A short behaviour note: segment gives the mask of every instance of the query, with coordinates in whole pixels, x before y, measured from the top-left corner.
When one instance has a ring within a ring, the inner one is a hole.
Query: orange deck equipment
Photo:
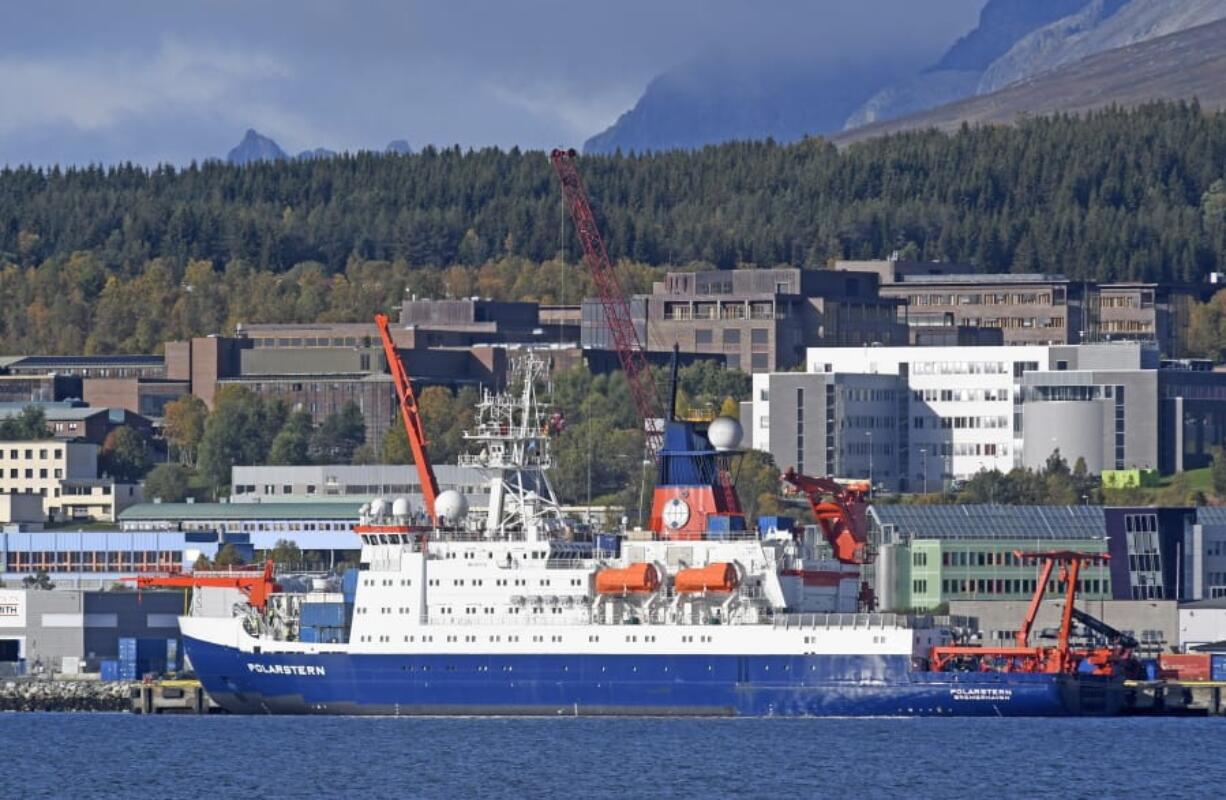
[[[611,568],[600,571],[596,577],[596,590],[599,594],[612,595],[619,595],[631,593],[652,593],[660,587],[660,574],[652,563],[639,562],[624,568]]]
[[[704,567],[682,569],[676,575],[674,581],[675,591],[679,593],[690,593],[711,592],[727,593],[733,591],[739,583],[738,573],[734,565],[730,563],[711,563]]]

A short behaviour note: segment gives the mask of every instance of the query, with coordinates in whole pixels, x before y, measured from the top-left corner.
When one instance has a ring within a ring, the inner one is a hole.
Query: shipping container
[[[352,604],[355,600],[356,590],[358,584],[359,572],[357,569],[349,569],[344,574],[341,582],[342,592],[345,602]]]
[[[1222,654],[1211,654],[1211,680],[1216,681],[1221,681],[1226,682],[1226,653]]]
[[[621,537],[616,534],[595,534],[594,541],[595,550],[608,556],[617,557],[620,553]]]
[[[300,615],[300,624],[304,626],[327,627],[343,627],[347,622],[349,605],[345,603],[327,603],[307,602],[302,605]]]
[[[791,531],[795,526],[795,519],[787,516],[760,516],[758,519],[758,530],[762,533],[768,533],[772,531]]]
[[[1206,681],[1210,679],[1210,655],[1206,653],[1170,654],[1164,653],[1159,656],[1159,663],[1163,679],[1190,681]]]
[[[100,662],[100,679],[103,681],[113,682],[121,679],[120,661],[116,660],[104,660]]]

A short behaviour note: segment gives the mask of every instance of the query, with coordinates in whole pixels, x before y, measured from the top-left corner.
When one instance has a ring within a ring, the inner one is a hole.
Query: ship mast
[[[537,384],[544,379],[547,364],[529,352],[511,362],[507,391],[495,394],[485,389],[477,406],[474,430],[465,433],[463,438],[474,443],[475,454],[459,456],[460,465],[476,467],[489,477],[489,503],[484,528],[486,537],[500,539],[522,537],[534,542],[561,528],[561,508],[546,472],[552,464],[548,422],[538,403]]]

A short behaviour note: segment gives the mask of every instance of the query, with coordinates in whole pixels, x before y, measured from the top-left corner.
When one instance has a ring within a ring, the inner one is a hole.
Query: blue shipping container
[[[594,539],[595,550],[615,556],[620,555],[621,541],[621,537],[616,534],[595,534]]]
[[[1226,681],[1226,654],[1213,654],[1211,657],[1211,681]]]
[[[327,627],[340,627],[346,625],[347,609],[347,603],[327,603],[309,602],[302,605],[300,616],[300,624],[304,626]]]
[[[100,662],[100,680],[111,682],[120,680],[120,662],[116,660],[104,660]]]
[[[357,569],[349,569],[344,573],[341,583],[341,587],[344,598],[347,603],[353,603],[356,593],[356,589],[358,584],[359,572]]]
[[[795,526],[795,522],[794,518],[783,516],[760,516],[758,519],[758,527],[759,531],[764,533],[771,530],[782,531],[789,531]]]
[[[728,516],[708,516],[707,521],[707,527],[710,532],[715,533],[727,532],[732,530],[731,521],[732,518]]]

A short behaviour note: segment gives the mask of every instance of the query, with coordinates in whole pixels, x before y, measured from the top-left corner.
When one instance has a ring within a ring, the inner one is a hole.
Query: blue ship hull
[[[473,655],[248,653],[185,637],[184,647],[207,692],[226,712],[250,714],[523,715],[848,716],[1052,716],[1117,714],[1129,706],[1127,690],[1115,679],[1087,676],[986,673],[940,673],[912,671],[906,657],[851,656],[537,655]]]

